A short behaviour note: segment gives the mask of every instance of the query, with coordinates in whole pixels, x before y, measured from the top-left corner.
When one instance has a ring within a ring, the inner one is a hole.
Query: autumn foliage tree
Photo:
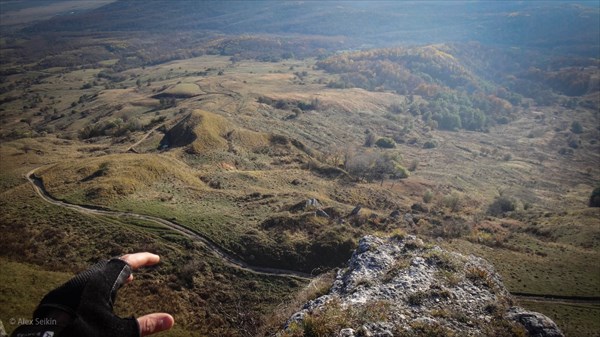
[[[347,171],[350,174],[360,181],[365,180],[369,182],[380,180],[382,184],[385,179],[403,179],[409,176],[409,171],[400,164],[401,157],[398,153],[378,151],[371,150],[359,153],[349,154],[345,160],[344,167]]]

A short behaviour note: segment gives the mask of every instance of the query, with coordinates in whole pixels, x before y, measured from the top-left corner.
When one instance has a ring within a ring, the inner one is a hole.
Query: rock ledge
[[[302,336],[306,334],[350,337],[357,336],[500,336],[514,336],[557,337],[563,335],[554,322],[546,316],[514,306],[512,297],[504,286],[500,277],[488,262],[474,256],[467,256],[443,250],[437,246],[429,247],[416,237],[408,235],[386,239],[369,236],[364,237],[348,263],[348,267],[339,271],[329,293],[305,304],[303,308],[292,316],[279,336]]]

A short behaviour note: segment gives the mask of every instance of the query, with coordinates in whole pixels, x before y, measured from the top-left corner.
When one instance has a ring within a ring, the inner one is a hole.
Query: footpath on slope
[[[205,236],[176,222],[148,215],[139,214],[131,212],[114,211],[107,208],[96,206],[88,206],[73,204],[58,199],[49,194],[45,188],[41,179],[35,175],[36,168],[29,172],[26,176],[36,192],[43,200],[53,205],[62,207],[80,212],[86,214],[90,214],[123,218],[132,218],[150,221],[169,228],[191,239],[199,241],[207,247],[215,256],[231,266],[250,272],[257,274],[273,276],[289,277],[304,280],[311,280],[313,275],[297,271],[275,268],[255,266],[249,264],[236,257],[219,246],[214,242]]]
[[[316,276],[298,271],[250,265],[234,255],[228,252],[207,237],[187,227],[170,220],[148,215],[139,214],[131,212],[115,211],[104,207],[98,206],[82,205],[72,204],[54,197],[46,190],[41,179],[34,174],[40,168],[38,167],[27,173],[26,177],[31,184],[38,195],[45,201],[53,205],[62,207],[80,212],[86,214],[90,214],[123,218],[131,218],[145,220],[153,222],[168,228],[181,234],[193,240],[197,240],[203,244],[218,258],[229,265],[243,270],[257,274],[271,276],[288,277],[303,280],[311,280]],[[537,294],[513,292],[512,295],[519,299],[543,302],[570,304],[585,304],[600,305],[600,297],[565,296],[544,294]]]

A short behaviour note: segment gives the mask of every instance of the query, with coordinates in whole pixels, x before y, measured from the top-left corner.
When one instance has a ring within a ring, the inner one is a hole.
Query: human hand
[[[146,336],[162,331],[170,329],[174,323],[173,317],[165,313],[156,313],[143,316],[138,319],[132,318],[120,318],[113,313],[113,306],[118,289],[124,284],[133,280],[132,270],[136,270],[141,267],[153,265],[159,262],[159,256],[151,253],[124,254],[121,258],[102,262],[79,274],[69,281],[46,295],[42,300],[34,313],[33,324],[21,326],[15,330],[11,336],[18,337],[37,335],[61,337],[133,337]]]
[[[147,336],[162,331],[170,329],[174,324],[174,320],[172,316],[166,313],[153,313],[137,318],[141,336]],[[136,270],[141,267],[156,265],[160,260],[160,256],[146,252],[141,253],[127,254],[119,258],[128,263],[132,270]],[[133,280],[133,274],[130,274],[126,281],[128,283]]]

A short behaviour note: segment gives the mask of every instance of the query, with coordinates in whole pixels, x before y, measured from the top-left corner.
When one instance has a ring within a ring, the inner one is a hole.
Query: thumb
[[[170,329],[174,324],[174,319],[171,315],[164,313],[153,313],[137,318],[138,322],[141,336],[147,336],[152,334]]]

